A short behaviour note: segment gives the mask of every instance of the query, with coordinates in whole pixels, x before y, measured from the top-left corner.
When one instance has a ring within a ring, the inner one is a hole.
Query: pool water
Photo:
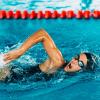
[[[26,20],[20,20],[22,19],[14,20],[15,19],[7,20],[6,19],[0,20],[0,53],[5,53],[22,45],[23,42],[32,34],[38,30],[42,28],[46,30],[50,35],[53,39],[58,48],[60,49],[65,59],[66,59],[70,60],[75,55],[86,51],[91,52],[97,55],[97,56],[99,60],[100,52],[100,38],[99,40],[100,34],[100,29],[99,24],[100,26],[100,20],[98,19],[92,19],[92,18],[88,20],[83,19],[79,20],[75,19],[52,19],[44,20],[46,19],[38,20],[39,19],[33,20],[28,19]],[[47,81],[46,82],[43,78],[41,81],[35,82],[34,81],[35,75],[28,78],[25,78],[25,81],[20,81],[17,83],[11,83],[7,84],[3,83],[0,83],[0,100],[23,100],[21,99],[28,100],[34,99],[37,100],[85,100],[100,100],[100,84],[99,86],[100,78],[100,71],[99,64],[98,62],[98,67],[95,72],[82,72],[70,74],[66,75],[63,71],[58,71],[51,80]],[[1,0],[0,3],[1,4],[0,9],[11,10],[17,11],[21,6],[21,10],[26,10],[30,11],[34,9],[35,11],[48,9],[51,10],[58,10],[58,11],[71,9],[76,11],[80,9],[85,10],[87,9],[92,10],[96,9],[99,10],[100,8],[99,4],[100,4],[99,0],[76,0],[71,0],[73,1],[67,0],[62,0],[64,1],[56,0],[37,0],[39,1],[33,0],[13,0],[15,1],[10,0],[6,1],[7,0]],[[48,56],[45,51],[41,43],[39,43],[31,48],[22,56],[18,59],[12,62],[9,66],[23,67],[23,68],[35,65],[35,64],[43,62]]]
[[[7,52],[20,46],[24,41],[24,40],[39,29],[44,28],[50,35],[53,39],[57,46],[61,51],[65,59],[70,59],[77,54],[81,52],[87,51],[92,52],[99,56],[100,49],[99,48],[100,42],[99,38],[100,34],[99,35],[100,27],[99,29],[100,21],[100,20],[96,20],[92,19],[88,20],[89,21],[82,19],[84,20],[71,19],[73,20],[61,20],[63,19],[51,20],[52,19],[47,20],[43,19],[44,20],[8,20],[4,19],[6,20],[0,20],[0,41],[1,45],[0,46],[0,52],[3,53]],[[0,83],[0,97],[2,97],[2,100],[18,100],[25,99],[23,100],[32,99],[41,100],[39,99],[47,100],[49,97],[49,100],[57,100],[55,99],[62,100],[82,100],[84,99],[89,100],[87,99],[94,100],[99,100],[100,96],[99,94],[100,88],[99,82],[100,80],[99,78],[100,76],[99,68],[98,67],[95,73],[89,73],[83,72],[85,73],[78,73],[71,75],[67,75],[67,76],[61,71],[62,72],[57,72],[54,78],[53,78],[49,81],[42,80],[38,82],[35,82],[31,80],[36,76],[32,76],[31,79],[26,79],[26,81],[25,82],[11,83],[8,84]],[[42,62],[47,58],[47,55],[43,48],[41,43],[39,43],[27,51],[22,57],[15,61],[11,63],[11,65],[15,65],[19,67],[27,67],[34,64]]]

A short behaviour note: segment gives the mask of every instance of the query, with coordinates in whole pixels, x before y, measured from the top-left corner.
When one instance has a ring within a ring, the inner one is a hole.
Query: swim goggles
[[[83,62],[83,60],[82,62],[79,58],[81,57],[78,55],[75,57],[73,58],[78,61],[78,65],[83,69],[85,66]]]

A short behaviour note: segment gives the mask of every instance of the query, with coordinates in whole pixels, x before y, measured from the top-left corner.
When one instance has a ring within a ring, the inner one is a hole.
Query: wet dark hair
[[[91,53],[85,52],[86,53],[82,53],[86,55],[87,59],[87,63],[83,69],[84,70],[91,71],[95,70],[95,69],[97,66],[97,59],[96,55],[95,55]]]

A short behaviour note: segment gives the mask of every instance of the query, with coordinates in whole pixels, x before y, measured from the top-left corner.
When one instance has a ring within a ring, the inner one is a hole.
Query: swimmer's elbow
[[[44,31],[46,30],[42,28],[38,31]]]
[[[39,31],[42,35],[47,36],[49,36],[48,32],[44,29],[40,29]]]
[[[41,30],[40,28],[38,32],[42,34],[46,33],[46,30],[42,29]]]
[[[50,37],[48,33],[45,31],[47,30],[41,29],[39,31],[41,34],[41,42],[44,42],[45,40],[49,40],[49,36]]]

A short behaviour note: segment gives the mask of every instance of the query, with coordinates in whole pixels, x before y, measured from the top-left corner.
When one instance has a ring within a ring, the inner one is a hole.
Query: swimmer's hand
[[[20,57],[23,53],[21,49],[15,49],[17,50],[13,50],[5,54],[4,53],[4,58],[5,64],[7,64],[16,59]]]

